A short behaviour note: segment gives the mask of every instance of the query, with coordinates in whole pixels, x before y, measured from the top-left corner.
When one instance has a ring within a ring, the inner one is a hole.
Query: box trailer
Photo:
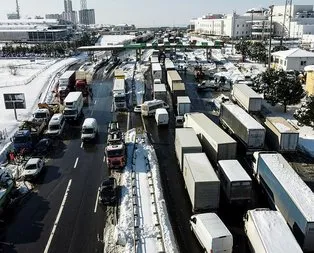
[[[282,214],[305,253],[306,252],[314,252],[314,194],[310,188],[305,183],[283,157],[281,154],[275,152],[273,153],[255,152],[253,156],[255,161],[253,165],[253,173],[264,189],[274,207]]]
[[[216,162],[219,160],[236,159],[237,142],[226,133],[222,129],[206,116],[202,113],[188,113],[184,115],[184,127],[190,127],[194,129],[199,138],[202,145],[204,151],[211,161]]]
[[[264,147],[266,129],[244,110],[235,104],[229,103],[222,103],[220,110],[220,121],[222,125],[228,129],[243,142],[246,147],[249,151],[259,150]]]
[[[252,194],[252,181],[250,177],[241,165],[237,160],[219,160],[218,163],[218,173],[222,188],[229,202],[237,202],[250,201]]]
[[[191,229],[194,233],[199,241],[205,252],[211,253],[217,252],[222,253],[232,253],[233,243],[233,239],[232,235],[228,229],[218,216],[214,213],[204,213],[200,214],[196,214],[191,216],[190,221]]]
[[[257,112],[261,111],[262,102],[263,98],[262,98],[261,94],[256,93],[252,88],[245,84],[239,83],[233,85],[232,93],[231,93],[234,100],[240,105],[248,112]]]
[[[171,71],[167,71],[167,80],[169,87],[172,92],[173,89],[173,84],[176,83],[181,83],[183,82],[179,74],[176,70],[169,70]]]
[[[152,65],[154,63],[159,63],[158,56],[151,56],[151,61]]]
[[[162,100],[166,102],[167,102],[167,92],[165,84],[161,83],[156,83],[155,85],[154,83],[153,90],[153,98],[158,100]]]
[[[265,253],[301,253],[303,252],[290,230],[282,214],[278,211],[272,211],[268,209],[255,209],[253,210],[248,210],[244,218],[244,230],[249,240],[249,244],[252,252]]]
[[[174,105],[178,104],[177,103],[177,97],[180,96],[184,96],[186,95],[185,90],[185,84],[181,82],[182,83],[173,83],[172,89],[171,91]]]
[[[195,212],[209,210],[217,210],[219,206],[220,192],[220,182],[214,170],[205,153],[188,153],[184,154],[183,163],[183,176],[188,193],[191,201],[192,207],[192,212]]]
[[[162,69],[160,63],[152,63],[152,65],[151,70],[153,79],[160,79],[161,81],[162,77]]]
[[[177,114],[178,116],[182,116],[186,113],[188,113],[190,112],[191,102],[189,97],[187,96],[178,96],[177,99]]]
[[[166,71],[175,70],[175,68],[174,64],[170,59],[166,58],[165,60],[165,64],[164,64]]]
[[[182,172],[183,164],[183,158],[184,154],[189,153],[201,153],[202,151],[202,147],[200,142],[199,141],[195,132],[192,128],[176,128],[175,131],[175,150],[177,158],[179,163],[180,169]]]
[[[266,117],[265,125],[266,127],[266,140],[269,144],[275,150],[283,152],[286,151],[296,151],[297,145],[298,145],[299,135],[298,131],[288,122],[284,118],[280,117]]]

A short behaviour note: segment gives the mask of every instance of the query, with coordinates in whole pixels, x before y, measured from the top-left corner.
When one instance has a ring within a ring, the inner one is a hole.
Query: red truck
[[[123,139],[123,135],[121,131],[117,122],[110,122],[108,128],[108,132],[107,145],[105,149],[106,161],[107,165],[109,169],[121,169],[125,166],[126,162],[126,152],[125,145]]]
[[[76,76],[75,87],[76,91],[81,91],[83,95],[84,101],[84,103],[88,103],[88,97],[91,95],[89,87],[87,80],[87,76],[85,72],[86,71],[82,71],[78,70],[80,71],[76,71]]]

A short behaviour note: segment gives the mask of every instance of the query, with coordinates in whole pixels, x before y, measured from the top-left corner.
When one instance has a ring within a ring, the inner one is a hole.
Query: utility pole
[[[273,9],[274,5],[270,5],[272,6],[269,6],[270,10],[270,26],[269,41],[268,59],[268,70],[270,70],[271,62],[271,48],[272,32],[272,21]]]

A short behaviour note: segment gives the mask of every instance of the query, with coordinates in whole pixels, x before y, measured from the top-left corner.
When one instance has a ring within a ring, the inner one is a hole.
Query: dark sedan
[[[47,138],[43,138],[37,143],[33,151],[33,155],[39,155],[44,156],[48,154],[51,151],[53,147],[53,141],[51,139]]]
[[[109,177],[109,178],[104,180],[101,184],[99,191],[100,191],[99,198],[99,202],[104,205],[111,205],[116,203],[117,197],[117,183],[115,178],[113,177]]]

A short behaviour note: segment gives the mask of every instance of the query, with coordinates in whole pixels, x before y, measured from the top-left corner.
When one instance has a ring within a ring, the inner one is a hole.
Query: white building
[[[288,50],[284,51],[280,51],[272,53],[273,61],[273,67],[278,68],[276,69],[290,70],[294,70],[303,71],[305,66],[310,65],[314,65],[314,53],[298,48]]]
[[[293,38],[302,38],[303,35],[310,34],[314,34],[314,18],[313,5],[291,5],[283,6],[273,6],[273,21],[275,25],[274,34],[276,36],[281,36]]]
[[[301,42],[302,48],[312,51],[314,51],[314,34],[305,34],[307,35],[303,35],[302,38]]]

